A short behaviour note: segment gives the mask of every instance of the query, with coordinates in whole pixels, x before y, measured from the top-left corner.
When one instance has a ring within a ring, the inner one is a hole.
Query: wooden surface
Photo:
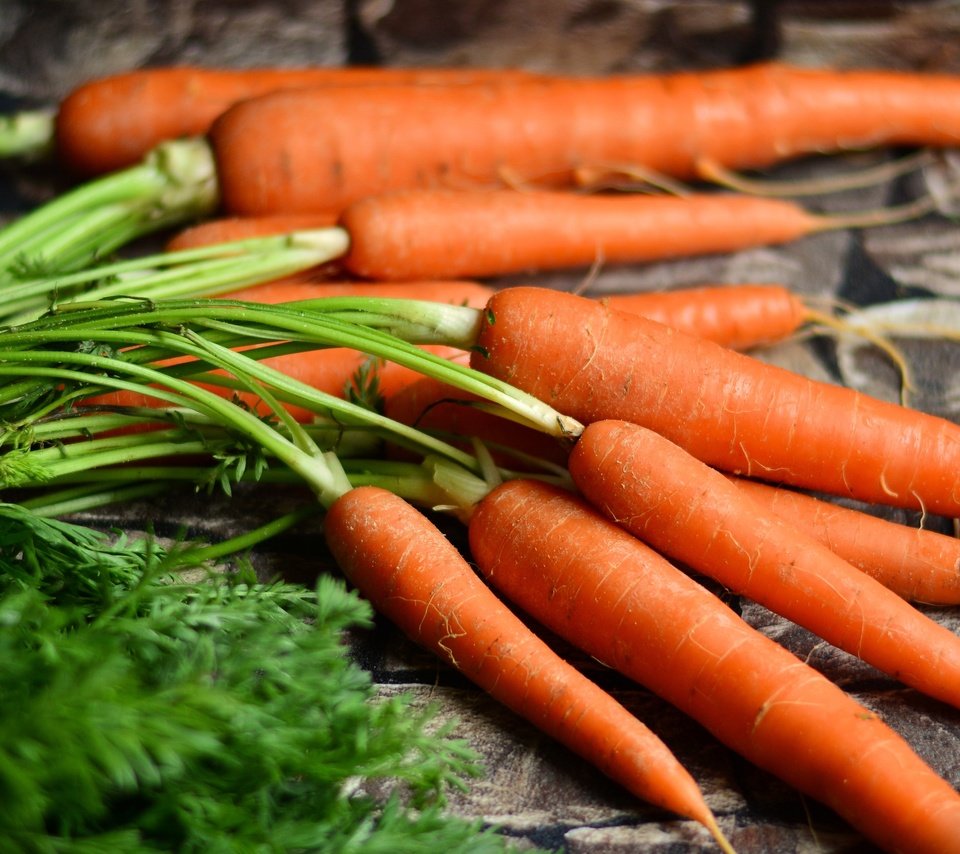
[[[960,70],[958,3],[779,3],[779,18],[754,14],[748,3],[562,2],[355,2],[292,2],[249,4],[171,2],[124,4],[129,14],[109,17],[114,2],[79,3],[68,20],[60,3],[6,0],[0,32],[0,92],[5,104],[50,101],[77,79],[136,65],[179,60],[228,64],[371,61],[476,64],[516,63],[538,68],[590,70],[726,65],[765,53],[810,65],[885,65]],[[496,822],[523,847],[535,844],[579,854],[617,854],[636,851],[682,854],[715,849],[704,830],[637,802],[589,767],[505,711],[383,623],[374,632],[353,635],[350,646],[386,694],[406,689],[424,702],[436,702],[485,758],[488,775],[451,803],[456,812]],[[822,234],[783,247],[660,264],[602,269],[591,282],[594,292],[662,289],[710,282],[781,281],[812,299],[841,300],[867,306],[896,299],[949,300],[943,318],[960,291],[960,234],[954,221],[936,214],[903,226]],[[829,811],[749,765],[649,693],[557,641],[557,647],[622,700],[664,738],[695,775],[739,854],[872,850]],[[749,601],[730,599],[747,620],[817,667],[886,719],[952,784],[960,789],[960,713],[917,695]],[[281,504],[306,500],[294,489],[270,497],[251,489],[230,500],[185,494],[81,517],[82,521],[137,530],[154,521],[160,534],[217,538],[243,530]],[[828,381],[852,384],[892,400],[898,392],[895,371],[874,350],[817,339],[791,342],[757,356]],[[905,341],[918,389],[912,404],[958,421],[960,346],[947,342]],[[811,201],[820,210],[847,211],[897,203],[937,188],[956,171],[948,156],[926,173]],[[254,556],[260,572],[310,580],[319,571],[337,571],[319,555],[317,522],[280,537]],[[9,219],[61,186],[41,170],[4,170],[0,203]],[[895,155],[885,152],[794,164],[777,171],[776,177],[802,177],[860,168]],[[571,290],[584,284],[585,270],[553,275],[513,277],[509,283],[534,282]],[[932,617],[960,632],[960,609],[929,609]],[[462,543],[462,530],[445,520],[450,537]],[[99,26],[81,33],[92,15]],[[949,531],[947,519],[927,522]],[[282,26],[271,16],[286,12]]]

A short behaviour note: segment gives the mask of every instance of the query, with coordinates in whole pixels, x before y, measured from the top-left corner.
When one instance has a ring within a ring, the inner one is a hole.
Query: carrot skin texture
[[[605,295],[601,300],[615,310],[638,314],[683,332],[713,341],[729,348],[741,350],[785,339],[797,331],[808,319],[808,310],[801,299],[784,286],[775,284],[738,284],[687,288],[668,291]]]
[[[802,301],[785,287],[778,285],[723,285],[662,292],[608,295],[600,298],[603,303],[729,346],[750,347],[787,337],[803,323],[806,311]],[[403,423],[503,444],[557,463],[566,464],[569,449],[535,430],[464,404],[478,399],[431,377],[423,377],[386,397],[385,415]]]
[[[555,632],[661,696],[699,722],[733,750],[835,810],[859,831],[886,850],[936,854],[960,851],[960,795],[919,758],[900,736],[830,681],[740,619],[716,597],[635,538],[598,514],[581,499],[547,484],[509,480],[479,503],[470,522],[470,548],[480,571],[503,595]]]
[[[558,656],[528,628],[486,586],[455,547],[415,508],[391,493],[376,487],[358,487],[343,495],[329,509],[324,523],[326,540],[342,572],[377,609],[414,641],[434,652],[506,706],[595,765],[639,797],[675,812],[708,824],[712,818],[697,785],[661,741],[618,702]]]
[[[342,264],[354,275],[381,280],[456,277],[482,277],[527,271],[588,266],[594,262],[629,263],[692,255],[735,251],[753,246],[784,243],[804,236],[819,228],[819,219],[791,201],[727,194],[704,194],[688,196],[594,195],[559,192],[409,190],[362,198],[345,209],[339,223],[351,236],[350,249]]]
[[[761,506],[723,476],[660,435],[638,425],[619,421],[599,421],[587,426],[570,455],[569,470],[580,492],[607,516],[657,550],[808,629],[820,637],[924,693],[960,708],[960,637],[929,618],[881,584],[842,559],[823,544]]]
[[[780,517],[809,533],[836,553],[908,600],[933,605],[960,605],[960,539],[933,531],[904,525],[791,490],[728,475],[729,479],[742,491]]]
[[[715,72],[594,78],[558,78],[491,80],[457,88],[365,86],[362,99],[345,87],[277,92],[236,104],[213,122],[211,137],[220,167],[222,196],[229,211],[248,214],[342,208],[360,197],[403,188],[485,188],[519,182],[574,187],[577,167],[628,165],[689,179],[704,161],[715,161],[735,170],[765,166],[799,155],[893,143],[915,145],[955,145],[960,138],[960,124],[954,119],[959,83],[954,77],[873,72],[819,71],[764,64]]]
[[[237,101],[274,91],[320,85],[356,86],[386,83],[424,85],[448,84],[495,77],[524,76],[528,73],[516,70],[326,67],[225,69],[182,66],[135,70],[89,81],[73,90],[60,104],[56,124],[56,146],[60,159],[75,172],[90,175],[117,170],[134,164],[158,143],[175,138],[205,134],[216,117]]]
[[[960,427],[946,420],[868,397],[847,388],[820,383],[643,318],[580,297],[539,288],[511,288],[500,291],[488,302],[471,365],[521,388],[583,423],[606,419],[632,421],[660,433],[708,464],[727,471],[878,503],[926,510],[952,517],[960,515]]]

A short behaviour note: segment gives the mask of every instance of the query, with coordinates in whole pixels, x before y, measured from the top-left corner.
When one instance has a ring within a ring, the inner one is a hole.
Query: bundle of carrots
[[[789,201],[700,193],[684,199],[584,198],[570,193],[590,170],[624,169],[689,179],[727,169],[760,168],[802,155],[884,143],[946,146],[960,140],[960,125],[950,119],[959,84],[951,78],[877,72],[827,73],[768,64],[719,72],[595,79],[494,72],[347,72],[340,77],[302,72],[233,74],[195,70],[145,72],[88,84],[61,104],[55,124],[59,155],[66,165],[85,172],[131,160],[131,137],[160,144],[143,152],[145,161],[81,187],[37,218],[28,217],[0,234],[0,269],[44,234],[60,244],[68,234],[99,251],[131,237],[111,217],[124,216],[141,232],[219,210],[228,215],[312,214],[339,218],[353,245],[344,263],[354,274],[382,279],[475,276],[545,265],[588,264],[597,259],[644,260],[683,253],[714,252],[788,240],[862,220],[818,217]],[[101,233],[76,232],[76,214],[96,212]],[[161,90],[170,106],[151,122],[142,116]],[[130,118],[149,130],[135,135],[117,132]],[[500,194],[497,189],[517,186],[539,192]]]
[[[550,629],[684,710],[725,744],[833,809],[867,837],[890,851],[960,852],[960,796],[881,721],[818,673],[754,630],[670,561],[676,561],[773,610],[935,699],[960,708],[960,640],[908,602],[960,605],[960,543],[816,500],[784,486],[960,518],[960,428],[948,422],[772,368],[734,351],[785,338],[806,324],[830,321],[782,287],[756,285],[590,299],[533,288],[493,289],[473,280],[524,270],[641,261],[790,241],[819,231],[915,215],[923,206],[878,217],[820,217],[789,201],[710,191],[665,198],[585,193],[580,181],[593,167],[694,180],[730,169],[760,168],[802,155],[884,144],[951,146],[960,142],[958,79],[887,72],[825,72],[764,65],[728,71],[598,80],[492,71],[207,72],[192,68],[135,73],[85,85],[61,105],[54,129],[58,155],[80,175],[130,167],[155,146],[187,134],[212,158],[218,211],[226,216],[177,235],[170,250],[304,227],[342,229],[349,248],[332,268],[232,292],[232,299],[290,304],[323,295],[365,294],[449,302],[477,317],[473,342],[431,341],[432,350],[471,366],[533,396],[581,424],[562,441],[492,414],[482,398],[405,369],[383,370],[386,415],[451,437],[486,443],[501,461],[544,460],[573,480],[570,490],[544,484],[533,471],[491,487],[467,518],[472,560],[489,584]],[[693,780],[646,729],[522,628],[451,546],[396,496],[364,486],[330,500],[324,533],[342,571],[401,629],[641,797],[702,823],[726,851],[729,844]],[[366,356],[357,350],[331,349],[276,358],[271,365],[318,388],[341,394]],[[119,391],[97,399],[99,405],[131,402]],[[138,134],[117,131],[122,117]]]

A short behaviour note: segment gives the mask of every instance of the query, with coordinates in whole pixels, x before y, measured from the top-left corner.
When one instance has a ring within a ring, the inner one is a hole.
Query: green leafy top
[[[164,550],[152,542],[113,542],[107,535],[30,515],[20,508],[3,506],[0,521],[0,836],[19,851],[163,850],[397,852],[431,850],[482,852],[505,850],[505,839],[441,812],[445,792],[479,772],[474,755],[445,729],[436,730],[433,709],[414,710],[406,696],[377,700],[369,677],[344,655],[343,631],[370,623],[369,607],[332,577],[322,576],[314,590],[287,583],[260,584],[245,573],[213,575],[202,583],[186,584],[171,573],[180,566],[183,549]],[[377,778],[403,784],[383,804],[363,794],[363,781]]]

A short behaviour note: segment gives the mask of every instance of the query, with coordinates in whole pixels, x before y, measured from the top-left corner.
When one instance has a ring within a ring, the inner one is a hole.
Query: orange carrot
[[[933,605],[960,605],[960,539],[931,530],[912,527],[827,501],[799,492],[728,475],[729,479],[750,497],[781,518],[819,540],[834,552],[906,599]]]
[[[265,217],[226,217],[207,220],[188,227],[180,231],[167,241],[165,249],[170,252],[203,247],[257,237],[278,235],[297,230],[320,228],[335,224],[336,218],[330,214],[279,214]]]
[[[310,385],[316,390],[338,397],[344,397],[346,388],[368,357],[352,348],[337,347],[263,358],[263,363],[283,372],[288,376]],[[83,399],[82,406],[159,407],[164,403],[144,392],[124,391],[109,392]],[[270,409],[252,392],[240,391],[199,381],[198,385],[227,398],[237,397],[258,414],[267,415]],[[306,408],[288,404],[287,409],[296,420],[302,423],[307,423],[314,419],[314,413]]]
[[[483,307],[493,293],[493,289],[478,283],[466,281],[433,281],[394,283],[330,282],[297,281],[293,276],[289,278],[247,288],[225,295],[226,298],[274,304],[335,296],[365,296],[425,300],[477,307]],[[316,388],[325,388],[332,383],[324,378],[325,372],[324,361],[333,357],[322,357],[315,351],[267,360],[280,370],[296,375]],[[381,394],[387,399],[396,395],[409,384],[419,381],[423,376],[415,370],[392,362],[380,362],[377,367],[378,386]],[[423,345],[423,349],[451,360],[466,362],[469,356],[462,349],[441,345]],[[340,377],[338,386],[342,390],[367,357],[358,354],[348,374]],[[305,414],[293,407],[294,414]],[[351,363],[347,359],[343,364],[346,368]],[[313,358],[319,356],[319,361],[315,363]],[[314,371],[319,372],[315,379]]]
[[[272,304],[337,296],[379,296],[448,302],[460,305],[483,306],[494,291],[490,288],[474,282],[419,282],[383,284],[339,282],[335,283],[298,282],[286,279],[242,289],[222,296],[226,298]],[[264,363],[324,393],[342,397],[360,368],[369,361],[369,356],[356,350],[337,347],[282,355],[265,358]],[[394,396],[406,385],[422,378],[417,371],[392,362],[384,362],[377,365],[379,392],[385,396]],[[117,391],[85,399],[84,405],[149,407],[162,405],[156,399],[141,393]],[[200,383],[224,397],[236,396],[256,411],[265,414],[267,410],[255,394]],[[424,345],[423,349],[445,358],[465,361],[468,357],[462,349],[441,345]],[[290,405],[286,407],[297,421],[307,422],[313,419],[314,413],[302,407]]]
[[[625,263],[720,252],[791,241],[832,226],[832,222],[786,200],[727,194],[705,194],[686,196],[595,195],[555,192],[409,190],[364,198],[347,207],[339,220],[350,236],[350,249],[343,263],[353,275],[382,280],[499,275],[525,271],[588,266],[595,262]]]
[[[345,575],[376,608],[416,642],[434,652],[506,706],[589,761],[640,798],[704,824],[727,850],[730,850],[696,784],[659,739],[609,695],[560,658],[497,599],[481,581],[457,549],[420,512],[390,492],[374,487],[358,487],[342,495],[329,509],[324,525],[327,544]]]
[[[219,117],[210,130],[227,210],[250,215],[284,211],[341,210],[358,198],[404,188],[487,187],[519,182],[573,187],[578,167],[628,165],[678,177],[693,177],[706,164],[717,163],[732,169],[767,166],[795,156],[890,143],[951,146],[960,141],[960,123],[953,108],[960,85],[956,77],[891,72],[814,70],[767,64],[729,70],[642,76],[489,80],[460,87],[365,86],[362,97],[347,87],[276,92],[236,104]]]
[[[509,480],[480,502],[469,523],[471,553],[481,573],[524,611],[593,656],[649,688],[699,722],[724,744],[808,795],[826,803],[854,827],[885,850],[921,854],[960,852],[960,795],[916,755],[905,740],[833,683],[747,624],[699,584],[571,494],[541,483]]]
[[[615,308],[638,313],[662,323],[737,349],[744,349],[785,338],[814,316],[800,298],[781,285],[769,284],[696,286],[672,291],[605,295],[602,299]],[[169,252],[261,236],[273,235],[304,228],[318,228],[331,223],[332,216],[304,214],[278,215],[258,217],[233,217],[210,220],[181,231],[166,244]],[[325,274],[311,272],[284,277],[281,281],[292,285],[290,296],[282,296],[276,281],[267,288],[256,286],[244,289],[237,298],[273,302],[312,298],[300,293],[299,286],[304,280],[325,282],[323,293],[334,295]],[[407,285],[401,285],[396,296],[459,302],[453,295],[468,294],[465,304],[482,305],[494,291],[476,286],[477,303],[464,283],[451,283],[449,295],[446,286],[437,286],[436,295],[427,295],[427,284],[420,285],[423,294],[406,293]],[[358,284],[351,293],[392,296],[390,288],[366,288]],[[421,237],[413,235],[415,243]]]
[[[606,295],[600,298],[602,302],[618,309],[639,314],[682,330],[733,347],[749,347],[781,339],[796,331],[809,315],[801,300],[787,289],[778,285],[723,285],[719,286],[682,289],[676,291]],[[558,463],[566,462],[568,448],[533,429],[476,408],[478,398],[431,377],[423,377],[386,396],[385,412],[389,417],[409,425],[495,443]]]
[[[638,314],[683,332],[713,341],[733,349],[745,349],[785,339],[799,330],[805,322],[820,318],[805,306],[803,300],[784,286],[775,284],[738,284],[687,288],[668,291],[605,295],[600,299],[612,308]]]
[[[516,467],[517,457],[508,453],[510,449],[558,464],[565,464],[569,450],[564,444],[534,429],[479,408],[480,398],[430,376],[422,376],[385,394],[384,414],[395,421],[427,431],[438,431],[465,439],[473,438],[509,449],[507,453],[491,448],[495,459],[503,465]]]
[[[224,298],[275,304],[328,297],[347,296],[367,296],[423,300],[478,307],[483,307],[494,293],[494,289],[479,283],[461,280],[381,283],[375,282],[324,281],[298,280],[291,277],[284,280],[252,286],[225,294]]]
[[[659,434],[638,425],[620,421],[597,421],[586,428],[571,453],[568,467],[578,488],[592,504],[623,527],[664,554],[742,594],[922,692],[960,708],[960,637],[926,616],[876,580],[854,567],[821,543],[756,502],[726,478]]]
[[[629,420],[653,429],[716,468],[877,503],[909,507],[960,517],[960,427],[947,420],[874,399],[846,388],[818,382],[635,315],[620,312],[590,300],[541,288],[510,288],[496,293],[488,304],[471,362],[473,366],[515,385],[582,423],[606,419]]]
[[[56,147],[61,160],[77,173],[92,174],[116,170],[136,162],[161,141],[206,133],[213,120],[231,105],[247,98],[278,90],[321,85],[354,86],[386,83],[431,85],[526,76],[519,70],[340,67],[231,69],[182,67],[140,69],[90,81],[78,87],[60,103],[56,124]]]

